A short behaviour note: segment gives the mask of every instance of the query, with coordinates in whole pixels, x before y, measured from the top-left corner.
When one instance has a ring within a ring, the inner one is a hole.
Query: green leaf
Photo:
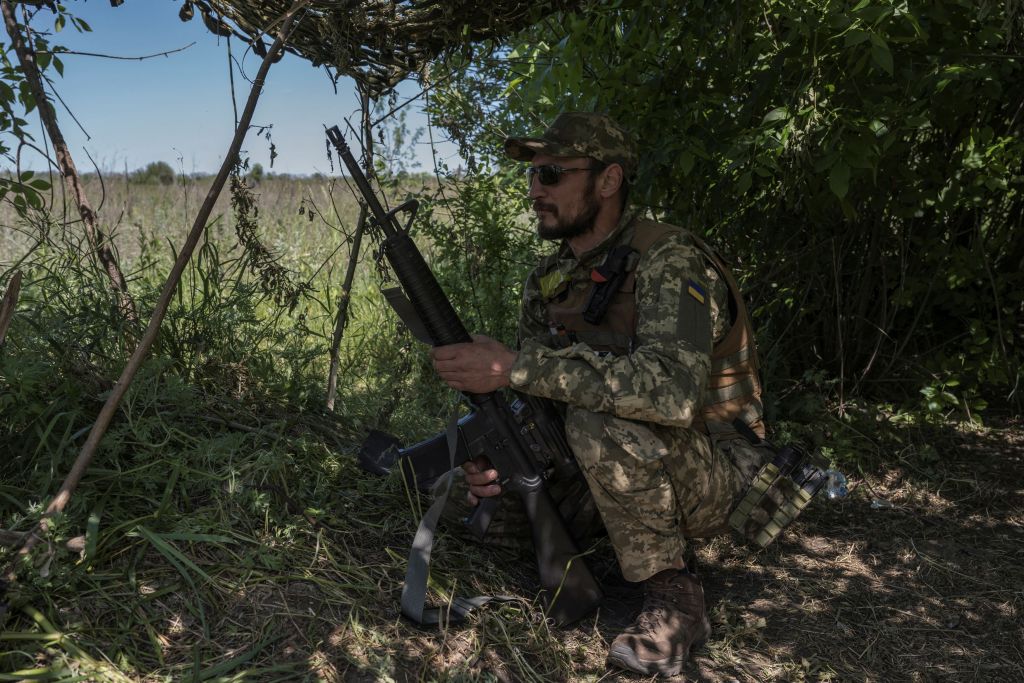
[[[679,157],[679,163],[684,175],[689,175],[695,164],[695,157],[690,151],[683,151]]]
[[[65,26],[65,14],[58,14],[55,20],[54,28],[56,33],[61,32]]]
[[[862,43],[868,40],[870,36],[868,32],[862,29],[852,29],[847,31],[844,38],[844,47],[850,47]]]
[[[53,59],[53,65],[58,74],[63,77],[64,73],[64,66],[62,61],[59,58],[55,57]]]
[[[746,193],[750,188],[752,184],[752,176],[751,172],[747,172],[741,175],[737,183],[737,191],[740,195]]]
[[[761,123],[764,124],[780,120],[784,120],[789,118],[789,113],[787,107],[777,107],[768,112],[764,117]]]
[[[829,175],[829,185],[831,190],[837,197],[841,199],[845,198],[849,190],[850,168],[844,161],[838,161],[832,168]]]
[[[887,44],[881,37],[876,34],[871,34],[871,39],[872,45],[871,54],[873,61],[889,75],[893,75],[894,71],[893,57]]]

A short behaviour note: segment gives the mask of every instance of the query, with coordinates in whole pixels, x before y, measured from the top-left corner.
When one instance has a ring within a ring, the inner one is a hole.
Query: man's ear
[[[612,163],[603,171],[599,189],[600,195],[607,198],[615,195],[623,183],[624,174],[621,165],[616,163]]]

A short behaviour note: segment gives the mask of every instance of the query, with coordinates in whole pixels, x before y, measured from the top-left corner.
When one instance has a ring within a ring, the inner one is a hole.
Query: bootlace
[[[662,621],[666,619],[667,615],[667,610],[672,607],[662,601],[655,601],[657,604],[651,604],[652,601],[645,601],[644,607],[635,622],[635,626],[636,630],[644,634],[651,634],[657,631]]]

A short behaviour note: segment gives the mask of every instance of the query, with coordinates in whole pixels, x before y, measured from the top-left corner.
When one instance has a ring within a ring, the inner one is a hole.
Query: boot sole
[[[678,657],[655,660],[647,660],[640,658],[631,648],[613,645],[609,650],[607,662],[627,670],[647,675],[675,676],[681,673],[691,651],[695,648],[702,646],[710,635],[710,624],[708,624],[705,635],[698,640],[694,641],[685,653]]]
[[[607,660],[609,664],[634,672],[649,675],[675,676],[681,673],[687,657],[674,658],[659,660],[644,660],[636,656],[635,652],[628,648],[612,647],[609,652]]]

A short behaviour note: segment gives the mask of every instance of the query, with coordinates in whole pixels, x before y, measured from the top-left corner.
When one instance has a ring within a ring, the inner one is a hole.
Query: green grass
[[[534,598],[533,559],[470,544],[444,529],[435,548],[430,600],[441,605],[454,594],[512,594],[520,598],[441,631],[414,629],[397,614],[406,557],[423,502],[396,478],[376,478],[357,469],[354,455],[368,428],[388,429],[409,442],[440,430],[456,402],[431,371],[424,347],[411,340],[381,300],[371,244],[366,243],[342,348],[336,410],[324,410],[329,343],[356,207],[345,190],[325,180],[266,179],[258,187],[260,239],[296,282],[310,287],[292,309],[280,305],[238,245],[226,197],[222,200],[165,319],[157,345],[133,383],[73,501],[19,572],[0,623],[0,680],[198,681],[568,681],[635,680],[607,674],[603,663],[606,644],[631,617],[638,591],[616,578],[614,555],[604,541],[593,551],[593,565],[609,596],[600,614],[570,629],[551,630]],[[982,660],[1006,674],[1021,602],[1019,564],[1012,554],[1020,521],[1018,495],[1004,489],[1024,441],[1005,451],[1006,435],[915,422],[914,414],[862,403],[849,403],[840,417],[830,408],[828,387],[809,381],[780,395],[789,422],[776,422],[776,438],[803,438],[847,466],[853,485],[850,500],[835,509],[816,504],[779,545],[755,556],[720,539],[694,544],[712,600],[715,635],[687,673],[711,680],[893,680],[905,675],[906,658],[926,656],[933,670],[968,680]],[[20,302],[0,364],[0,530],[18,534],[32,527],[69,470],[97,413],[131,350],[105,279],[86,255],[78,224],[49,217],[29,225],[0,214],[0,287],[16,262],[25,274]],[[169,186],[128,184],[108,178],[101,218],[116,243],[142,316],[146,319],[209,179]],[[481,261],[442,273],[472,305],[458,305],[484,320],[519,263],[487,268],[502,245],[486,241],[492,188],[485,186],[465,199],[481,219],[474,225],[435,210],[427,249],[449,268],[460,250],[485,254]],[[956,609],[970,639],[935,620]],[[893,543],[878,545],[879,523]],[[939,543],[955,538],[969,553]],[[985,623],[999,628],[979,636]]]
[[[350,197],[325,181],[269,179],[257,186],[261,238],[295,282],[308,283],[310,290],[292,310],[280,308],[237,246],[229,214],[214,218],[172,304],[153,352],[127,394],[82,485],[43,546],[19,570],[0,642],[0,673],[42,680],[72,680],[76,677],[185,680],[288,679],[337,675],[352,668],[383,672],[398,665],[394,618],[406,550],[413,528],[412,497],[394,481],[374,478],[355,468],[354,451],[368,428],[377,427],[414,439],[439,428],[454,402],[427,371],[425,352],[402,333],[375,288],[376,270],[367,241],[341,352],[336,412],[323,410],[330,336],[356,208]],[[63,479],[129,350],[103,277],[87,260],[74,224],[51,222],[45,241],[31,249],[30,228],[0,230],[5,246],[3,270],[18,261],[26,277],[18,311],[0,360],[0,431],[5,453],[0,490],[0,527],[16,533],[30,528]],[[204,188],[190,180],[183,187],[152,185],[122,188],[108,181],[103,213],[141,311],[146,318],[187,226],[183,205],[195,208]]]

